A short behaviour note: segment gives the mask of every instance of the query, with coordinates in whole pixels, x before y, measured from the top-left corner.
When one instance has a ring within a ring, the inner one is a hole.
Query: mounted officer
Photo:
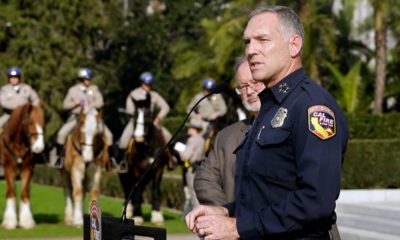
[[[203,134],[207,129],[212,121],[213,122],[218,118],[224,116],[227,112],[227,107],[224,99],[221,94],[214,94],[200,102],[196,108],[192,117],[193,118],[202,120],[203,130]],[[199,99],[208,94],[215,89],[216,83],[213,79],[208,78],[203,81],[202,88],[202,92],[198,93],[195,97],[193,97],[186,109],[187,112],[189,112]]]
[[[143,72],[140,76],[141,85],[135,89],[130,92],[126,100],[126,107],[125,112],[130,115],[133,115],[135,111],[135,106],[133,100],[137,101],[144,100],[150,95],[150,107],[152,112],[156,111],[156,107],[158,110],[158,112],[154,119],[154,125],[159,128],[161,128],[166,142],[170,139],[171,135],[166,129],[161,126],[161,121],[168,113],[170,109],[168,104],[161,95],[159,95],[156,91],[152,90],[152,84],[154,83],[154,79],[153,75],[149,72]],[[125,153],[128,146],[130,140],[133,135],[134,127],[132,118],[125,127],[123,132],[119,141],[119,151],[117,161],[121,162],[120,163],[121,170],[124,171],[126,166]]]
[[[8,79],[9,83],[3,86],[0,90],[0,104],[3,110],[3,114],[0,118],[0,128],[2,128],[9,118],[12,111],[19,106],[29,103],[29,102],[38,107],[40,103],[40,99],[36,91],[27,84],[21,82],[21,72],[20,68],[16,67],[12,67],[8,69]]]
[[[93,74],[91,70],[87,68],[81,68],[78,72],[78,77],[79,83],[71,87],[68,91],[67,95],[64,100],[63,105],[64,109],[70,111],[70,115],[68,119],[60,129],[57,134],[56,141],[56,154],[51,154],[51,158],[55,155],[59,155],[57,159],[58,160],[50,159],[50,162],[54,164],[55,167],[61,167],[62,165],[61,156],[62,158],[62,150],[67,138],[68,134],[72,132],[73,129],[77,123],[78,117],[81,111],[85,108],[93,108],[100,110],[104,104],[102,95],[98,87],[92,83]],[[114,156],[111,146],[113,142],[113,136],[111,132],[103,122],[103,127],[106,142],[109,147],[110,158]]]

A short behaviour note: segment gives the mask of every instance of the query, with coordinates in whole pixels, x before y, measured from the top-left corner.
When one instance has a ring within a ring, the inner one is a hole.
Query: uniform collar
[[[279,104],[283,102],[283,101],[295,88],[300,82],[307,78],[306,72],[305,72],[304,68],[299,68],[293,72],[288,75],[279,82],[270,88],[263,91],[259,94],[259,96],[262,102],[267,101],[268,101],[268,95],[271,94]]]
[[[82,91],[86,91],[89,87],[83,84],[84,83],[79,83],[79,89]]]

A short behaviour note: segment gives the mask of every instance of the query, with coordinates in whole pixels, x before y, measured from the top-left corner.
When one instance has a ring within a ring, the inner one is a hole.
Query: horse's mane
[[[17,136],[17,132],[22,130],[23,125],[22,122],[29,117],[28,116],[28,115],[32,109],[32,104],[26,104],[21,106],[20,106],[13,110],[9,119],[5,127],[5,131],[8,135],[10,139],[12,139]]]
[[[44,120],[43,113],[39,107],[36,107],[30,103],[28,103],[20,106],[13,110],[9,119],[5,127],[5,131],[8,135],[9,139],[11,140],[15,139],[18,135],[17,132],[22,131],[24,125],[27,120],[28,122],[31,114],[34,120],[35,119],[36,123],[43,127],[44,123]]]

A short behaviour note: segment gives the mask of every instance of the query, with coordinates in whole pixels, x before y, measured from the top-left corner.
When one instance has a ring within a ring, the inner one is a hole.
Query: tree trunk
[[[375,11],[374,16],[375,39],[376,51],[376,67],[375,90],[374,99],[373,114],[380,114],[382,113],[384,90],[385,92],[386,67],[386,52],[387,48],[386,39],[386,31],[385,20],[387,13],[386,3],[383,2],[376,4],[374,10]]]

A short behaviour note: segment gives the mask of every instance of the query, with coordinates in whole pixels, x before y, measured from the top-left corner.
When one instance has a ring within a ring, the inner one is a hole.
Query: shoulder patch
[[[320,139],[325,140],[334,136],[336,132],[336,121],[334,112],[329,108],[323,105],[313,105],[315,106],[310,106],[308,109],[308,119],[309,131],[311,132],[320,138]]]

